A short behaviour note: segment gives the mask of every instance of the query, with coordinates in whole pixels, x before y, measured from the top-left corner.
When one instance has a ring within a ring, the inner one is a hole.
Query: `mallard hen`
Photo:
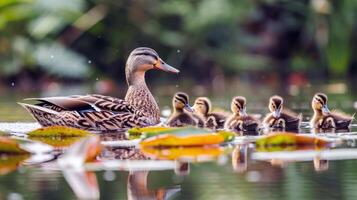
[[[33,105],[22,103],[18,103],[30,112],[35,119],[43,126],[61,125],[93,131],[112,131],[131,128],[132,127],[141,127],[154,125],[160,123],[160,110],[153,96],[147,86],[145,80],[145,72],[152,69],[159,69],[167,72],[178,73],[180,72],[166,63],[161,59],[155,50],[145,47],[141,47],[133,50],[128,57],[126,64],[125,72],[127,83],[129,87],[126,94],[125,99],[122,99],[94,94],[81,96],[81,95],[62,97],[32,98],[26,100],[35,100],[39,103]]]

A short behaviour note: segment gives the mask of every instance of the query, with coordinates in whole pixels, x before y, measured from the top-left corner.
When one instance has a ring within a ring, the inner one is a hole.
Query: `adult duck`
[[[129,87],[126,94],[125,99],[121,99],[112,97],[94,94],[90,95],[79,95],[64,97],[32,98],[27,100],[35,100],[38,102],[33,105],[31,104],[19,103],[30,112],[35,119],[44,127],[58,125],[73,127],[93,131],[113,131],[127,129],[133,127],[141,127],[154,125],[160,123],[160,110],[158,105],[146,84],[145,79],[145,72],[152,69],[157,69],[174,73],[179,73],[179,71],[166,63],[161,59],[156,51],[150,48],[145,47],[141,47],[133,50],[130,54],[126,63],[125,72],[127,83]]]

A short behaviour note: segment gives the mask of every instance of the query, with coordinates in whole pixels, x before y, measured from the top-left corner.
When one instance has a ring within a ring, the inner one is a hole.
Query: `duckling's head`
[[[146,71],[153,69],[157,69],[162,70],[167,72],[178,73],[180,71],[171,66],[166,63],[161,59],[156,51],[150,48],[146,47],[141,47],[134,49],[130,54],[126,63],[126,68],[125,70],[128,84],[131,85],[136,83],[139,81],[144,81],[144,75]]]
[[[231,109],[234,114],[236,114],[240,116],[247,116],[246,109],[246,98],[241,96],[237,96],[232,99],[231,108]]]
[[[173,100],[173,106],[176,112],[177,111],[181,111],[186,110],[190,112],[194,112],[189,104],[189,98],[187,94],[182,92],[178,92],[174,95]]]
[[[322,112],[322,113],[326,114],[330,113],[330,112],[327,105],[328,98],[326,94],[320,93],[316,93],[313,98],[312,101],[312,107],[314,111]]]
[[[279,96],[275,95],[276,96],[272,96],[269,101],[269,108],[270,112],[274,115],[273,116],[277,118],[280,117],[282,109],[283,109],[283,98]]]
[[[194,104],[193,107],[194,112],[196,112],[202,115],[206,116],[211,110],[211,101],[206,97],[200,97],[196,99]]]

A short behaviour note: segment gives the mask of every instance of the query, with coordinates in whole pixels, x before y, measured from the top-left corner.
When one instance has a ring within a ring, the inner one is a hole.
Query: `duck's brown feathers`
[[[228,116],[220,113],[211,112],[213,113],[208,113],[206,117],[205,115],[205,126],[206,128],[215,129],[223,129],[224,127],[225,122]]]
[[[231,130],[236,132],[243,131],[256,131],[258,127],[259,123],[254,117],[248,115],[246,116],[237,116],[233,114],[233,115],[229,117],[226,121],[225,125],[225,129]]]
[[[176,112],[178,113],[174,113],[169,119],[168,118],[167,125],[171,127],[175,127],[192,126],[203,127],[204,125],[203,119],[198,116],[191,113],[183,112]]]
[[[274,117],[272,113],[267,114],[267,115],[264,120],[264,124],[268,125],[270,128],[274,128],[290,130],[295,130],[299,129],[300,124],[302,116],[300,115],[298,115],[290,111],[284,111],[286,110],[282,111],[279,118]]]
[[[41,125],[46,127],[47,126],[60,125],[73,127],[93,131],[110,131],[126,129],[137,126],[146,126],[156,124],[155,120],[146,117],[142,110],[137,109],[133,106],[124,100],[106,96],[93,94],[95,95],[60,97],[38,98],[27,99],[30,100],[36,100],[40,103],[33,105],[20,103],[22,106],[26,108]]]
[[[333,128],[340,129],[348,129],[350,125],[354,118],[354,116],[349,116],[341,112],[337,111],[334,111],[326,115],[317,115],[315,114],[311,122],[312,127],[316,128],[329,129]]]

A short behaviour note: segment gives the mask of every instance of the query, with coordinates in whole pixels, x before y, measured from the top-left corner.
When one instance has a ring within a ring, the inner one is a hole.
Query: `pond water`
[[[255,150],[254,145],[248,142],[257,138],[248,136],[238,137],[233,144],[225,145],[224,148],[226,153],[213,160],[203,158],[195,162],[159,161],[148,164],[148,157],[142,154],[139,149],[130,148],[106,147],[100,156],[102,160],[113,161],[127,160],[110,167],[96,168],[86,171],[80,170],[73,172],[69,172],[51,167],[50,162],[46,164],[36,164],[26,161],[9,168],[1,167],[4,164],[0,162],[0,198],[13,200],[26,199],[77,199],[81,197],[100,197],[100,199],[267,199],[357,199],[357,154],[357,124],[353,124],[349,132],[321,134],[321,137],[335,141],[339,140],[338,144],[328,149],[314,150],[316,149],[278,152],[259,152]],[[13,133],[19,136],[24,132],[37,128],[38,126],[25,111],[14,103],[20,99],[18,96],[0,98],[0,130]],[[304,113],[304,125],[300,132],[307,134],[311,133],[306,123],[311,113],[309,106],[314,90],[302,92],[297,98],[290,97],[286,107],[292,107],[295,111]],[[335,107],[343,109],[347,113],[354,114],[353,102],[357,100],[357,94],[332,94],[329,103],[331,108]],[[267,97],[263,93],[254,99],[255,95],[247,92],[242,94],[254,101],[248,103],[248,111],[261,114],[266,112]],[[113,134],[101,136],[104,141],[120,140],[123,136]],[[224,103],[221,98],[213,98],[213,102],[220,105],[229,105],[230,97]],[[170,99],[161,99],[160,106],[170,105]],[[60,154],[64,149],[59,149],[56,154]],[[354,91],[349,86],[346,91]],[[136,164],[134,160],[142,160]]]

